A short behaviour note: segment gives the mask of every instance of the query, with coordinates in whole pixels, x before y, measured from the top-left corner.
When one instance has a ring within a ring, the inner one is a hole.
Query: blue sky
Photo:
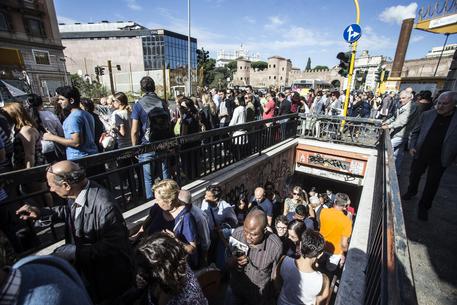
[[[319,65],[333,66],[337,64],[336,54],[340,51],[346,50],[348,45],[343,41],[342,34],[345,27],[355,21],[355,11],[353,1],[348,0],[191,0],[192,36],[198,38],[198,46],[211,51],[212,58],[216,56],[216,51],[221,49],[228,50],[238,49],[241,44],[249,51],[260,53],[262,59],[266,59],[271,56],[278,55],[291,59],[295,67],[304,68],[308,57],[312,59],[312,66]],[[59,22],[86,22],[131,20],[150,28],[163,28],[183,34],[187,34],[187,0],[54,0]],[[418,8],[433,1],[359,0],[361,12],[361,25],[363,33],[359,43],[358,52],[366,48],[372,55],[384,55],[393,59],[399,33],[402,18],[415,15]],[[407,59],[423,57],[432,47],[441,46],[444,42],[445,36],[413,30],[407,54]],[[457,35],[450,35],[448,43],[457,43]]]

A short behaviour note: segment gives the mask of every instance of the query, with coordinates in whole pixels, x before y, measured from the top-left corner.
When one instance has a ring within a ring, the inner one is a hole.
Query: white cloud
[[[252,17],[248,16],[244,16],[243,18],[243,22],[244,21],[251,24],[255,24],[256,22],[256,20]]]
[[[404,19],[413,18],[415,17],[418,6],[417,2],[413,2],[406,6],[401,5],[389,7],[384,10],[379,16],[379,19],[384,22],[389,23],[394,23],[401,24]]]
[[[138,4],[136,0],[126,0],[128,8],[131,8],[129,9],[137,11],[142,10],[142,7]]]
[[[395,43],[391,37],[385,36],[381,34],[376,32],[371,26],[365,26],[361,37],[359,41],[359,51],[363,50],[376,51],[378,52],[390,50],[395,47]]]
[[[268,30],[272,30],[280,32],[281,32],[284,30],[280,28],[284,25],[286,18],[285,16],[279,17],[281,16],[270,16],[269,18],[268,16],[268,21],[264,26],[264,28]]]
[[[412,39],[411,37],[411,42],[415,43],[416,42],[422,41],[425,37],[423,36],[419,36],[413,35]]]
[[[73,24],[78,22],[80,22],[76,20],[68,17],[61,16],[57,16],[58,23]]]
[[[176,17],[172,14],[170,10],[163,8],[157,8],[156,11],[166,20],[164,24],[152,23],[146,24],[146,27],[153,29],[166,28],[172,31],[185,35],[188,33],[188,28],[187,19],[181,19]],[[196,25],[194,21],[191,20],[191,37],[194,37],[198,39],[198,46],[202,45],[202,42],[211,41],[225,37],[224,35],[218,34],[207,29],[203,27]]]
[[[269,18],[270,22],[275,25],[281,25],[285,22],[278,16],[272,16],[270,17]]]

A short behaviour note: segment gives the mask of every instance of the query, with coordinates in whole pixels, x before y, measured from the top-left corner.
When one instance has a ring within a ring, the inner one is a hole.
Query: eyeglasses
[[[283,231],[287,230],[287,227],[285,226],[276,226],[276,228],[279,232],[279,230]]]

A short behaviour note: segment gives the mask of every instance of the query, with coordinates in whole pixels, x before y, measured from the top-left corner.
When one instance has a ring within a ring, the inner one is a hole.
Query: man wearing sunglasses
[[[65,244],[55,249],[53,254],[62,258],[72,263],[85,280],[88,291],[94,303],[100,303],[114,299],[130,287],[134,281],[133,264],[128,237],[128,232],[122,215],[114,199],[108,191],[94,182],[87,179],[84,170],[72,161],[62,161],[51,165],[47,168],[46,176],[50,191],[55,193],[59,196],[68,200],[68,204],[41,209],[26,204],[15,212],[23,220],[45,220],[65,223]]]

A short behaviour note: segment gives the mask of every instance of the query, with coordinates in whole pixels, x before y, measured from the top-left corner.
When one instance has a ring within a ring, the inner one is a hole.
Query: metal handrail
[[[376,119],[369,119],[353,117],[333,116],[310,114],[300,114],[301,124],[300,133],[300,137],[341,144],[347,144],[374,148],[378,146],[382,131],[381,126],[381,121]],[[342,129],[343,123],[345,123]]]
[[[400,194],[400,190],[393,155],[393,151],[389,134],[384,131],[378,156],[377,177],[375,193],[382,192],[382,196],[374,199],[372,212],[367,254],[369,258],[366,273],[366,278],[365,304],[398,305],[408,304],[417,305],[417,300],[412,269]]]
[[[296,136],[296,130],[297,114],[295,113],[270,119],[255,121],[228,127],[220,128],[198,133],[176,137],[165,140],[150,143],[101,153],[81,158],[75,161],[87,170],[105,164],[135,157],[152,151],[156,154],[150,162],[139,162],[134,165],[115,168],[95,176],[96,179],[106,177],[110,174],[133,169],[142,170],[142,165],[167,158],[174,158],[177,165],[181,165],[179,159],[182,154],[200,151],[205,148],[205,152],[211,151],[211,155],[206,157],[211,164],[207,166],[205,172],[211,173],[235,162],[234,156],[235,152],[230,150],[231,143],[247,143],[249,138],[253,138],[258,146],[254,148],[251,144],[249,151],[245,150],[240,154],[246,157],[251,153],[258,153],[262,150],[271,146],[286,138],[292,138]],[[45,172],[47,165],[34,167],[0,174],[0,186],[26,184],[32,182],[45,182]],[[287,134],[282,132],[277,139],[263,139],[268,135],[278,135],[279,129],[278,121],[284,122],[284,120],[289,121]],[[7,204],[11,202],[37,196],[46,192],[42,191],[5,200],[2,204]],[[182,184],[188,183],[205,175],[196,177],[186,177],[184,182],[180,176],[176,178]],[[246,131],[245,135],[233,136],[233,132],[241,130]],[[193,147],[187,147],[193,143],[201,143]]]

